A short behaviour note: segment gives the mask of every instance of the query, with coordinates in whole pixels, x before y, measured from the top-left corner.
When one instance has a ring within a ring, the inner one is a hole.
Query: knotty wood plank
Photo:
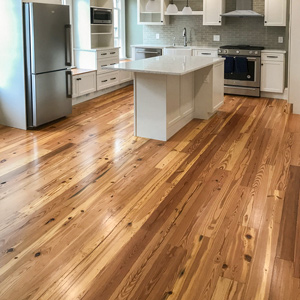
[[[300,300],[300,279],[292,277],[293,269],[294,269],[293,262],[280,259],[276,258],[275,261],[272,279],[272,282],[270,290],[270,295],[269,300],[274,300],[291,299]]]
[[[294,261],[294,251],[297,250],[297,254],[299,254],[298,246],[296,247],[297,218],[299,202],[300,180],[299,182],[300,171],[300,167],[290,166],[289,177],[288,183],[284,199],[284,203],[281,224],[278,244],[276,256],[279,258],[290,261]]]
[[[71,116],[44,126],[40,130],[26,132],[0,126],[0,156],[6,159],[6,167],[1,169],[4,181],[0,183],[0,299],[21,299],[153,299],[157,300],[224,299],[267,299],[269,293],[273,297],[279,282],[271,273],[284,272],[293,283],[293,294],[279,286],[279,293],[282,298],[298,299],[298,280],[292,276],[298,274],[297,263],[278,264],[275,258],[278,238],[281,221],[282,203],[292,184],[289,180],[290,165],[297,166],[299,126],[296,118],[290,116],[289,106],[286,101],[232,96],[227,95],[223,107],[209,120],[193,120],[166,143],[133,137],[133,90],[131,86],[75,106]],[[298,231],[293,260],[298,261]],[[55,151],[69,144],[73,146],[57,153]]]
[[[227,278],[221,277],[220,276],[214,293],[211,299],[212,300],[242,300],[242,294],[244,286],[244,285],[236,281],[231,280]]]

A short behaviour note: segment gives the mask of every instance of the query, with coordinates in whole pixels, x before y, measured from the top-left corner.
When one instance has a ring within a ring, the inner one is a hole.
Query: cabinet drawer
[[[117,84],[119,84],[119,72],[111,72],[101,75],[97,75],[97,90],[100,90],[108,87],[113,86]]]
[[[106,70],[101,68],[103,67],[112,65],[120,63],[119,62],[119,58],[117,57],[113,57],[115,58],[105,59],[98,59],[97,62],[97,73],[99,74],[108,73],[106,72],[111,72],[111,70]]]
[[[119,49],[111,49],[109,50],[101,50],[97,51],[97,57],[98,55],[97,59],[106,58],[119,57]]]
[[[264,61],[279,61],[283,62],[284,60],[284,54],[276,53],[262,53],[261,56],[261,60]]]
[[[193,55],[196,56],[216,57],[218,56],[218,52],[219,51],[215,50],[198,49],[193,51]]]

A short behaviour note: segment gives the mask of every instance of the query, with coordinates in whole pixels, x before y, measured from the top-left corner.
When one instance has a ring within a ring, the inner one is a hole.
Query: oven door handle
[[[246,56],[247,60],[252,61],[259,61],[260,57],[247,57]]]
[[[255,61],[253,62],[258,61],[260,60],[260,57],[246,57],[247,60],[251,61]],[[229,57],[234,57],[232,58],[240,57],[244,57],[246,56],[239,56],[225,55],[219,55],[219,56],[224,58]]]

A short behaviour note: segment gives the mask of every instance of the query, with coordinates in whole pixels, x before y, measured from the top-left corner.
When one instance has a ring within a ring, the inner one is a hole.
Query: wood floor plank
[[[300,299],[300,249],[299,184],[300,180],[299,161],[299,118],[290,114],[290,106],[285,100],[263,99],[226,95],[224,105],[208,120],[193,120],[166,142],[133,137],[133,87],[129,86],[74,106],[72,115],[43,126],[37,130],[24,131],[0,125],[0,300],[34,299],[169,300],[234,300]]]
[[[278,300],[287,299],[300,300],[300,279],[292,277],[293,269],[294,269],[293,262],[280,259],[276,258],[275,261],[272,279],[272,283],[271,287],[269,300]]]
[[[299,255],[299,246],[296,247],[296,236],[298,231],[297,226],[297,219],[299,203],[300,181],[299,182],[300,171],[300,167],[290,166],[289,177],[287,188],[285,193],[283,210],[281,223],[280,232],[276,256],[281,259],[294,262],[294,255],[295,249]],[[298,257],[297,260],[299,262]]]
[[[215,291],[211,300],[242,300],[242,294],[244,286],[240,283],[223,277],[219,277],[219,278]]]

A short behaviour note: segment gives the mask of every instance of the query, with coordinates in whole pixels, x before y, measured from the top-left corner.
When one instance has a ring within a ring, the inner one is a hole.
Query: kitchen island
[[[134,72],[134,112],[135,136],[136,136],[166,141],[194,118],[205,119],[210,118],[223,103],[224,99],[224,58],[212,58],[188,56],[159,56],[157,57],[134,61],[126,62],[107,67],[106,68],[117,70],[121,70]]]

